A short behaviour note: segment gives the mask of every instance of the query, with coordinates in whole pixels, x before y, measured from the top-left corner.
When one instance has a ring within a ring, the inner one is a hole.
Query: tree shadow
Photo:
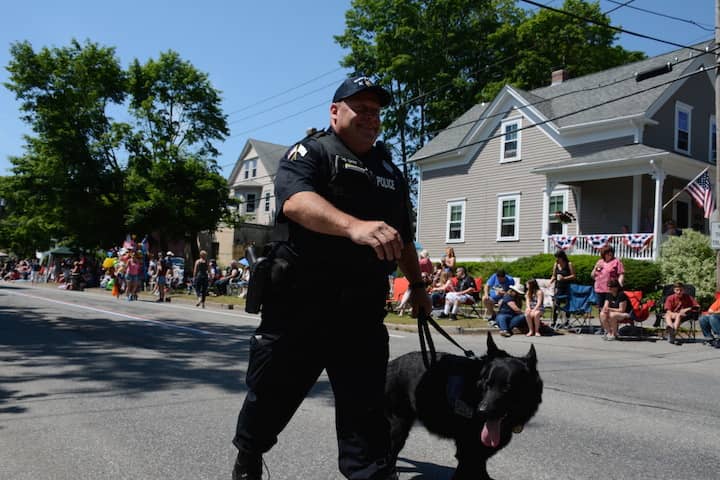
[[[172,328],[159,324],[97,317],[80,319],[43,313],[39,309],[0,307],[0,365],[4,366],[0,381],[0,413],[21,413],[27,410],[29,402],[43,397],[55,395],[58,391],[29,394],[17,385],[23,382],[36,382],[50,380],[67,380],[67,389],[61,393],[136,396],[171,388],[201,386],[212,386],[231,393],[245,392],[244,375],[248,357],[248,340],[256,328],[250,325],[238,325],[171,319],[172,323],[189,329]],[[309,395],[333,398],[328,381],[322,378]]]

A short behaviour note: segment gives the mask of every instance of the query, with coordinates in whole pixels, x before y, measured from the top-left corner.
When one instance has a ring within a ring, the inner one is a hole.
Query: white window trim
[[[500,163],[507,163],[519,161],[521,160],[521,149],[522,117],[515,117],[517,118],[507,119],[501,122],[501,130],[502,135],[500,138],[501,142],[500,145]],[[516,140],[517,145],[516,154],[514,157],[504,158],[505,151],[505,145],[506,141],[505,136],[506,126],[513,124],[517,125],[516,134],[517,135]]]
[[[446,220],[445,228],[446,238],[446,243],[464,243],[464,238],[465,224],[467,204],[467,200],[465,198],[461,199],[452,199],[447,201]],[[456,239],[449,238],[450,229],[451,213],[451,207],[459,205],[463,208],[462,209],[460,234],[460,238]]]
[[[266,212],[270,212],[270,206],[271,208],[270,201],[271,196],[269,192],[266,192],[264,196],[264,211]]]
[[[674,130],[674,150],[680,152],[685,153],[689,155],[692,149],[691,139],[692,137],[692,113],[693,107],[684,103],[677,101],[675,105]],[[688,117],[688,146],[687,150],[685,150],[678,148],[678,137],[679,127],[678,116],[679,112],[683,112],[687,113]]]
[[[500,242],[507,241],[518,241],[520,238],[520,200],[521,196],[519,192],[514,192],[510,193],[501,193],[497,194],[497,224],[496,241]],[[501,234],[502,206],[503,200],[515,200],[516,206],[515,213],[516,211],[515,220],[515,235],[511,237],[502,237]]]
[[[715,114],[710,116],[708,131],[709,138],[708,147],[708,162],[712,164],[717,164],[717,157],[713,162],[712,152],[713,148],[716,144],[716,137],[713,133],[713,125],[717,130],[716,118]],[[717,156],[717,150],[716,152],[716,158]]]
[[[252,193],[247,193],[245,196],[245,213],[248,214],[256,214],[257,212],[257,204],[256,206],[257,201],[256,194]],[[248,206],[252,204],[253,206],[253,211],[248,211]],[[252,203],[249,198],[251,195],[253,196]]]
[[[562,187],[554,189],[547,198],[544,194],[546,190],[543,188],[543,200],[542,219],[541,223],[543,231],[540,238],[544,239],[548,235],[550,222],[549,217],[549,207],[548,198],[554,196],[563,196],[564,209],[569,212],[569,187]],[[568,224],[562,224],[563,230],[561,235],[568,235]]]

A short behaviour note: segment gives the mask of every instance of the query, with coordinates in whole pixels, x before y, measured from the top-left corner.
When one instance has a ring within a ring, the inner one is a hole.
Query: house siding
[[[714,114],[714,93],[712,84],[706,75],[697,75],[686,80],[684,85],[665,103],[658,110],[651,119],[660,123],[655,126],[646,126],[643,137],[643,143],[655,147],[674,151],[675,127],[675,106],[678,101],[693,107],[691,118],[690,157],[707,162],[709,153],[709,126],[710,116]]]
[[[529,173],[534,167],[569,158],[569,154],[536,128],[521,131],[521,161],[500,164],[501,138],[495,138],[489,141],[469,164],[422,172],[422,178],[419,240],[434,261],[439,259],[447,247],[453,247],[460,261],[495,257],[512,258],[540,253],[544,245],[542,236],[544,176]],[[518,193],[520,197],[519,222],[519,239],[515,241],[497,241],[497,224],[498,194]],[[463,243],[447,243],[446,238],[448,200],[466,199],[464,239]],[[568,210],[575,212],[574,198],[570,192]],[[513,110],[506,118],[515,118],[520,114]],[[497,135],[500,131],[499,125],[490,135]],[[527,125],[527,119],[523,118],[523,126]]]

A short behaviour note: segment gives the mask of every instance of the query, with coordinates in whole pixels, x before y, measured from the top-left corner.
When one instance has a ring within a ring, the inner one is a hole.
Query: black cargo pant
[[[254,453],[264,453],[270,449],[324,369],[328,375],[335,399],[336,423],[340,470],[346,478],[354,480],[384,480],[392,471],[387,462],[389,451],[389,424],[383,413],[384,390],[388,357],[388,333],[383,323],[385,298],[387,294],[387,280],[383,278],[380,282],[324,287],[322,293],[306,291],[308,285],[292,287],[290,294],[264,305],[261,324],[250,341],[250,357],[246,378],[248,391],[238,419],[234,443],[239,450]],[[306,284],[318,286],[313,281]]]

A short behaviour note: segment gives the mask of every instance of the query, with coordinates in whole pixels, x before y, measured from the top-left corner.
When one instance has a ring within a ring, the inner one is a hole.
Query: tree
[[[52,237],[63,238],[74,244],[90,246],[104,243],[120,233],[122,222],[108,220],[122,218],[123,194],[123,172],[117,154],[128,125],[112,122],[106,112],[111,105],[119,105],[126,96],[125,77],[112,48],[106,48],[90,43],[83,45],[74,40],[69,47],[48,49],[44,48],[36,53],[28,42],[14,43],[11,48],[12,58],[7,68],[10,73],[9,81],[5,85],[21,102],[22,117],[31,127],[35,135],[26,137],[25,154],[11,159],[13,176],[5,183],[6,189],[1,193],[8,203],[7,215],[4,219],[7,242],[20,247],[46,246]],[[13,225],[21,227],[14,233],[11,229]]]
[[[68,48],[43,49],[36,53],[26,41],[11,47],[10,80],[6,85],[21,102],[23,117],[35,133],[26,137],[25,155],[13,159],[13,175],[0,181],[0,197],[6,200],[5,214],[0,220],[0,243],[22,248],[46,248],[51,236],[77,246],[89,248],[114,244],[128,232],[159,232],[163,239],[183,237],[194,240],[199,231],[215,229],[226,211],[229,200],[226,181],[220,174],[215,158],[219,154],[213,143],[228,135],[226,119],[220,108],[220,93],[212,87],[206,74],[200,72],[174,52],[162,53],[158,60],[134,61],[127,72],[122,69],[112,49],[88,42],[82,45],[74,40]],[[129,109],[131,123],[114,122],[109,113],[125,106]]]
[[[480,101],[491,101],[506,83],[522,88],[534,88],[548,83],[552,68],[563,67],[578,76],[644,58],[640,52],[628,52],[612,43],[616,40],[615,32],[607,28],[572,19],[564,14],[542,10],[531,14],[517,7],[513,0],[353,0],[346,14],[346,31],[334,39],[349,52],[340,63],[359,72],[378,76],[378,82],[393,94],[393,103],[385,112],[383,124],[386,138],[398,144],[403,163],[437,133],[464,112]],[[566,0],[563,9],[608,24],[610,19],[601,13],[597,2],[590,3],[582,0]]]
[[[698,299],[708,304],[714,296],[716,289],[715,279],[716,257],[715,251],[711,247],[709,237],[690,229],[684,229],[681,236],[673,236],[664,241],[661,247],[658,261],[662,278],[663,284],[671,284],[677,281],[695,285]]]

